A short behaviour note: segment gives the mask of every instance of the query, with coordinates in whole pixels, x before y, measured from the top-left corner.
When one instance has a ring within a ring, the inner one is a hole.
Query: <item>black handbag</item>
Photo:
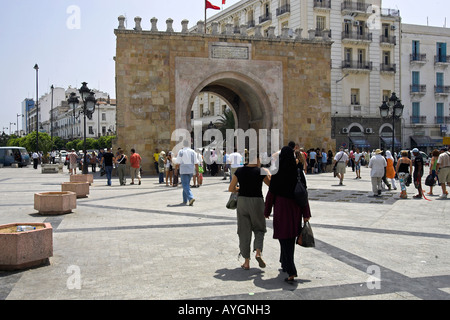
[[[301,207],[303,207],[307,206],[308,202],[308,194],[306,184],[306,179],[302,176],[304,172],[300,169],[298,169],[297,183],[295,188],[294,191],[294,195],[296,203]]]
[[[239,193],[231,193],[231,194],[228,201],[226,205],[226,208],[233,210],[235,210],[237,208],[238,194]]]
[[[432,176],[431,174],[427,176],[425,180],[425,185],[428,186],[435,186],[436,182],[433,176],[433,174]]]
[[[310,224],[308,220],[303,226],[300,235],[297,237],[296,242],[299,245],[303,247],[315,247],[315,242],[313,232]]]

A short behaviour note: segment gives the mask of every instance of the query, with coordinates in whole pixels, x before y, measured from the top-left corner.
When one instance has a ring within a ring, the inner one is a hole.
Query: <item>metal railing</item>
[[[345,60],[343,61],[342,62],[342,68],[367,70],[371,71],[372,69],[372,62],[360,61],[353,61]]]
[[[290,11],[290,4],[286,4],[286,5],[280,7],[276,9],[276,16],[279,16],[283,14],[291,12]]]
[[[372,41],[372,33],[365,33],[361,34],[358,32],[349,32],[343,31],[342,34],[342,40],[346,39],[355,40],[368,41]]]

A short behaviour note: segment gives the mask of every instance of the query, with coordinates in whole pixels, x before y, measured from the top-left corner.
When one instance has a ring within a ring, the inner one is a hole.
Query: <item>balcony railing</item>
[[[367,12],[367,10],[371,4],[369,4],[358,2],[354,2],[346,0],[341,5],[341,11],[350,11]]]
[[[322,37],[324,33],[324,29],[315,29],[315,36],[318,37]],[[328,37],[331,38],[331,30],[327,30],[328,34]]]
[[[327,8],[331,9],[331,0],[314,0],[314,8]]]
[[[435,119],[435,124],[450,124],[450,117],[448,116],[436,116]]]
[[[386,43],[396,45],[396,36],[387,36],[381,35],[380,38],[380,43]]]
[[[410,57],[410,61],[413,62],[426,62],[426,54],[411,54]]]
[[[434,58],[435,63],[450,63],[450,56],[446,55],[435,55],[435,60]]]
[[[255,26],[256,25],[254,20],[250,20],[249,22],[248,20],[247,27],[248,28],[254,28]]]
[[[272,19],[272,14],[270,13],[266,14],[265,14],[259,17],[259,22],[260,24],[265,22],[267,21],[271,21]]]
[[[413,124],[425,124],[427,120],[427,117],[425,116],[411,116],[410,119],[410,123]]]
[[[353,40],[368,41],[372,41],[372,33],[367,33],[361,34],[358,32],[349,32],[343,31],[342,34],[342,40],[346,39]]]
[[[290,12],[290,5],[288,4],[285,5],[280,7],[276,9],[276,16],[279,16]]]
[[[450,94],[450,86],[434,86],[434,92],[437,94],[448,94],[446,95]]]
[[[387,72],[394,72],[395,74],[396,70],[396,64],[386,64],[382,63],[381,65],[380,63],[380,71]]]
[[[345,60],[343,61],[342,62],[342,68],[347,69],[356,69],[372,71],[372,62],[358,61],[351,61]]]
[[[424,94],[426,93],[426,85],[422,85],[415,84],[411,85],[410,86],[410,93],[415,94],[413,93]]]

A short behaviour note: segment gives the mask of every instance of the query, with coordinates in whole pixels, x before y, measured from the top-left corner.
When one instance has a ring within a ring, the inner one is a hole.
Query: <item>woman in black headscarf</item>
[[[273,206],[274,212],[274,220],[273,225],[274,233],[273,238],[279,240],[281,252],[280,260],[283,271],[287,272],[289,277],[284,280],[290,283],[294,282],[294,278],[298,276],[294,261],[295,241],[296,237],[300,234],[302,221],[302,217],[305,223],[311,217],[309,205],[305,207],[299,207],[295,201],[294,194],[295,187],[297,183],[297,177],[298,171],[293,149],[289,147],[283,147],[279,155],[278,170],[271,178],[269,189],[265,203],[265,216],[269,218]],[[306,180],[302,177],[304,182],[306,187]],[[302,170],[299,171],[303,174]]]

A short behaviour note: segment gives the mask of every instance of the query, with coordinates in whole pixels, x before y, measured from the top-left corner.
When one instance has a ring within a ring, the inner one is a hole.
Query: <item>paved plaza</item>
[[[217,300],[359,299],[396,300],[423,299],[450,299],[450,200],[437,200],[437,196],[429,196],[430,201],[411,199],[415,192],[413,185],[408,188],[409,199],[400,200],[398,191],[385,191],[380,198],[372,197],[369,169],[362,168],[362,179],[355,181],[355,175],[349,168],[342,187],[331,173],[307,175],[312,215],[311,224],[316,240],[316,248],[296,247],[295,260],[300,275],[295,285],[284,282],[286,274],[281,272],[279,260],[280,250],[278,240],[273,239],[272,219],[267,221],[268,231],[266,235],[263,254],[267,267],[261,270],[252,258],[250,271],[241,269],[243,258],[239,258],[238,242],[235,211],[226,209],[228,181],[223,181],[221,177],[205,177],[203,187],[192,189],[196,200],[193,207],[182,205],[182,189],[160,185],[157,177],[143,176],[142,185],[132,185],[120,186],[116,176],[113,180],[113,187],[106,186],[106,179],[97,173],[88,198],[77,200],[77,208],[70,214],[58,216],[40,216],[34,208],[34,194],[40,192],[61,191],[61,183],[70,180],[65,167],[63,174],[44,174],[30,166],[26,168],[0,168],[0,224],[40,222],[50,222],[53,228],[53,256],[47,265],[18,272],[0,272],[0,299],[22,300],[49,299],[112,299],[189,300],[194,299]],[[435,192],[438,196],[442,189],[435,187]]]

